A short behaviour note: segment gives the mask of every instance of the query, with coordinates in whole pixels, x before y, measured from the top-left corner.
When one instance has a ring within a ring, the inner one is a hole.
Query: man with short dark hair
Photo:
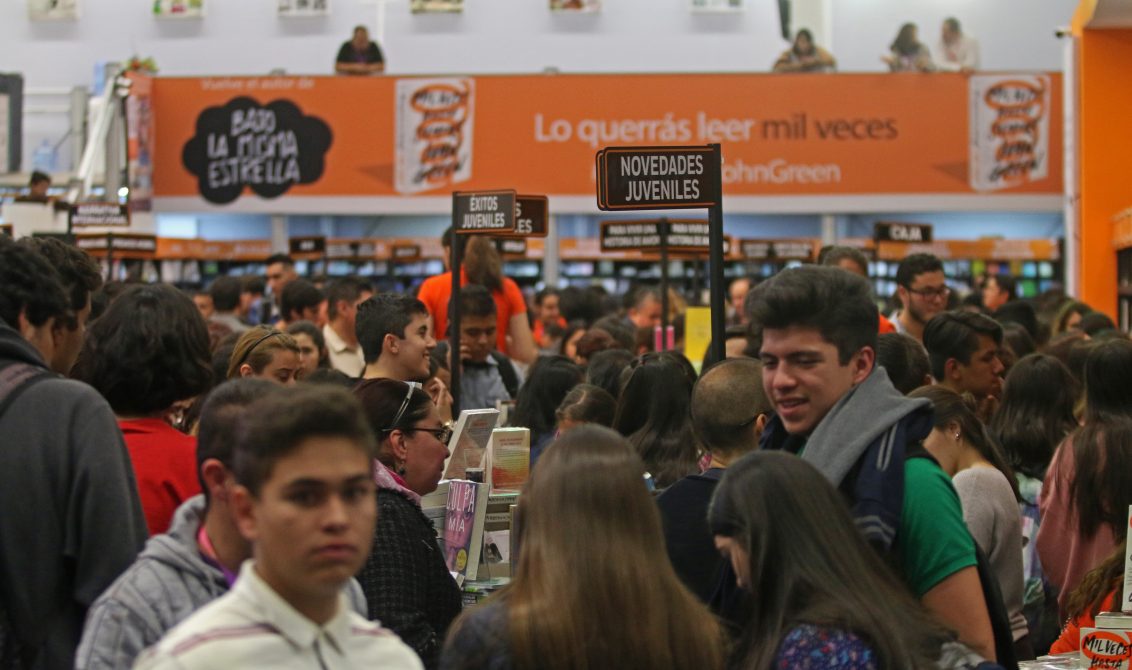
[[[274,326],[280,330],[285,330],[288,325],[300,321],[308,321],[318,324],[321,305],[325,299],[321,291],[312,283],[303,279],[294,279],[283,288],[280,300],[282,319]]]
[[[671,485],[657,499],[662,518],[668,555],[678,575],[688,588],[704,602],[708,602],[719,580],[722,559],[715,547],[712,535],[705,521],[711,497],[726,468],[734,461],[757,448],[760,435],[773,409],[760,384],[751,382],[761,376],[762,366],[759,361],[748,358],[735,358],[719,362],[702,375],[694,387],[691,404],[693,426],[701,444],[711,455],[710,467],[701,474],[689,475]]]
[[[331,367],[353,378],[361,377],[365,369],[366,363],[362,346],[358,339],[356,328],[357,306],[373,295],[372,287],[360,279],[349,277],[333,280],[327,287],[326,296],[328,307],[328,321],[323,328],[323,333],[326,343]]]
[[[366,364],[363,379],[388,378],[403,381],[423,382],[429,379],[431,354],[438,344],[430,332],[429,312],[422,302],[410,296],[394,293],[384,293],[373,296],[358,306],[356,320],[357,339],[365,353]]]
[[[266,286],[271,299],[268,307],[261,316],[264,323],[273,323],[281,317],[280,304],[283,289],[289,283],[299,277],[294,266],[294,260],[286,254],[276,253],[268,257],[265,262],[266,266]]]
[[[213,281],[209,288],[209,294],[212,299],[214,311],[210,321],[225,326],[235,333],[241,334],[251,329],[237,316],[240,305],[242,288],[239,278],[228,276],[220,276]]]
[[[252,559],[243,563],[233,589],[183,621],[140,658],[136,668],[202,669],[222,667],[321,668],[363,668],[418,669],[422,667],[414,652],[394,634],[350,610],[346,587],[364,564],[372,544],[376,519],[376,501],[372,470],[376,452],[375,439],[356,399],[347,391],[323,384],[284,390],[249,405],[233,456],[234,485],[229,496],[239,533],[252,544]]]
[[[271,311],[271,306],[265,306],[264,301],[266,286],[264,278],[257,275],[244,275],[240,280],[241,290],[239,307],[236,315],[244,322],[250,324],[259,324],[266,320],[266,314]]]
[[[1003,338],[1003,330],[1000,324],[986,315],[960,310],[939,314],[929,322],[924,332],[924,344],[931,362],[932,374],[937,383],[958,393],[970,393],[981,403],[991,396],[1001,395],[1004,366],[999,356]]]
[[[460,336],[462,372],[460,378],[460,409],[494,408],[498,401],[510,400],[516,397],[521,378],[511,360],[495,349],[497,323],[495,302],[490,292],[484,286],[469,284],[461,289],[459,295],[461,313]]]
[[[51,203],[52,199],[48,194],[52,181],[50,175],[44,172],[36,170],[30,176],[28,187],[28,194],[16,197],[16,202],[40,203],[47,204]]]
[[[654,328],[660,325],[662,318],[662,302],[659,290],[650,286],[638,286],[627,294],[625,303],[627,320],[637,329],[648,328]]]
[[[61,374],[68,374],[73,366],[81,349],[91,311],[91,296],[103,283],[100,267],[89,255],[75,247],[64,243],[57,239],[27,237],[18,242],[38,252],[56,269],[70,303],[70,313],[54,323],[52,334],[54,341],[54,357],[48,362],[52,370]]]
[[[824,247],[819,255],[819,265],[837,267],[869,280],[869,263],[863,252],[853,247],[833,245]],[[879,314],[879,320],[878,333],[883,334],[896,332],[896,328],[892,322],[882,314]]]
[[[992,314],[1008,303],[1015,299],[1016,282],[1013,276],[1006,274],[990,274],[986,276],[981,293],[983,306]]]
[[[884,368],[895,388],[905,395],[918,388],[932,383],[931,370],[928,355],[922,344],[905,334],[893,332],[878,335],[877,348],[877,364]]]
[[[361,75],[378,74],[384,71],[384,58],[380,48],[369,36],[368,29],[363,25],[357,25],[354,30],[352,39],[346,42],[341,46],[336,59],[335,70],[337,74],[354,75]]]
[[[933,317],[946,309],[951,289],[946,284],[942,262],[935,256],[928,254],[912,254],[905,258],[898,268],[896,278],[897,292],[902,308],[898,315],[892,320],[897,332],[906,333],[922,343],[924,327]]]
[[[230,505],[233,437],[238,431],[248,406],[260,398],[283,392],[281,386],[261,379],[246,378],[227,382],[211,392],[201,412],[197,445],[197,469],[203,493],[186,500],[177,510],[168,532],[150,538],[138,559],[94,603],[88,615],[75,666],[78,670],[112,670],[131,667],[139,654],[191,614],[230,589],[242,562],[251,556],[251,544],[239,534]]]
[[[960,639],[989,660],[995,657],[995,644],[988,609],[977,570],[976,547],[966,527],[957,495],[948,477],[919,445],[933,428],[930,402],[904,398],[875,363],[878,316],[867,281],[850,273],[830,267],[808,266],[783,271],[757,286],[746,304],[759,344],[763,384],[777,414],[766,426],[761,447],[795,452],[814,465],[845,494],[860,531],[875,549],[897,566],[904,583],[941,624],[958,632]]]
[[[56,324],[75,318],[74,297],[82,282],[73,286],[69,297],[53,264],[32,248],[0,236],[0,437],[0,542],[4,549],[0,567],[0,667],[71,668],[88,606],[133,561],[147,534],[131,463],[113,413],[106,401],[90,386],[51,373],[47,362],[57,360]]]
[[[193,292],[191,296],[195,305],[203,318],[208,322],[215,313],[215,309],[211,294],[206,290],[200,289]]]

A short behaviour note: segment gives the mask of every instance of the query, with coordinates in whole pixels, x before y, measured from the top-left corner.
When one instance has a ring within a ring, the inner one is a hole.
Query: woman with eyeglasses
[[[302,369],[300,362],[300,348],[293,336],[266,326],[258,326],[249,330],[240,337],[232,352],[227,373],[227,379],[251,377],[261,378],[286,386],[294,386]]]
[[[439,651],[449,626],[460,612],[462,603],[459,589],[449,572],[437,542],[433,524],[421,509],[421,497],[436,490],[449,454],[447,444],[451,436],[451,429],[443,425],[437,408],[420,385],[384,378],[362,381],[354,390],[379,441],[378,456],[374,469],[377,492],[378,514],[373,549],[358,577],[368,602],[368,616],[394,631],[419,654],[426,668],[436,668]]]

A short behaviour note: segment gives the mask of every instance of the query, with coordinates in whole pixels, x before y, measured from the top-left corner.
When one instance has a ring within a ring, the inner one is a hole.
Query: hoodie
[[[130,461],[110,406],[94,389],[78,381],[55,377],[40,380],[23,390],[0,415],[0,548],[0,605],[30,668],[71,669],[87,609],[107,586],[129,566],[145,542],[146,530]],[[39,352],[16,331],[0,320],[0,367],[18,363],[48,370]]]
[[[188,499],[177,508],[168,533],[151,537],[133,565],[100,596],[90,610],[75,664],[77,670],[115,670],[132,667],[136,658],[146,648],[158,642],[168,631],[202,607],[228,592],[229,586],[221,568],[203,558],[196,540],[207,507],[203,493]],[[366,606],[357,583],[351,580],[348,593],[355,612],[365,615]]]

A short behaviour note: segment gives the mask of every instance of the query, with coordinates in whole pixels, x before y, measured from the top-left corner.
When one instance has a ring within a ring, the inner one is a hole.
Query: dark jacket
[[[377,493],[378,515],[373,549],[358,577],[368,603],[368,618],[376,620],[399,635],[421,658],[426,668],[436,668],[440,649],[449,626],[460,613],[462,605],[460,590],[447,569],[433,525],[417,504],[401,491],[391,488],[380,487]]]
[[[709,603],[720,577],[723,560],[715,546],[713,537],[707,523],[708,509],[712,496],[724,472],[721,468],[712,468],[701,474],[690,475],[679,480],[659,495],[657,501],[663,523],[664,537],[669,558],[677,574],[686,587],[705,603]]]
[[[0,602],[25,658],[25,667],[71,670],[88,606],[130,565],[145,543],[147,535],[131,464],[110,405],[92,388],[80,382],[56,377],[36,382],[15,398],[0,416]],[[39,353],[13,329],[0,320],[0,366],[21,363],[47,369]],[[11,649],[10,639],[0,646]]]

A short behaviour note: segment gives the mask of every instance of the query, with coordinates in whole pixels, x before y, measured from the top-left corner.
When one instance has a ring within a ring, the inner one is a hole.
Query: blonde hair
[[[243,364],[248,364],[257,375],[272,362],[277,351],[290,350],[299,355],[300,348],[297,342],[291,335],[267,326],[256,326],[247,331],[238,339],[230,357],[227,373],[227,379],[240,378],[240,369]]]
[[[522,521],[519,562],[513,582],[498,596],[507,608],[509,644],[517,669],[564,670],[634,667],[711,670],[723,668],[726,642],[718,622],[679,580],[667,558],[659,513],[643,479],[645,466],[628,442],[610,429],[591,425],[571,430],[544,453],[519,501]]]

